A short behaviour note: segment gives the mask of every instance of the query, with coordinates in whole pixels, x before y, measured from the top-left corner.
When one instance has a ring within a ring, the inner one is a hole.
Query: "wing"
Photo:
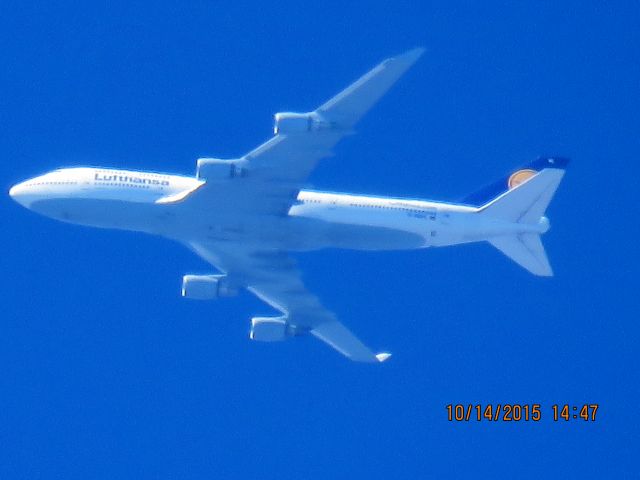
[[[376,354],[367,347],[337,319],[334,314],[322,306],[317,297],[306,290],[294,260],[285,253],[277,251],[267,251],[234,245],[233,247],[223,243],[207,243],[191,242],[187,245],[196,253],[218,269],[227,274],[229,281],[248,290],[283,314],[276,320],[282,323],[287,336],[295,336],[309,333],[325,342],[352,360],[363,362],[376,362],[385,360],[391,355],[387,353]]]
[[[382,62],[351,85],[313,111],[305,113],[282,112],[275,115],[274,137],[237,160],[198,159],[198,178],[205,181],[192,191],[161,199],[159,203],[181,202],[190,199],[195,203],[200,200],[203,208],[218,198],[227,198],[231,195],[238,200],[234,205],[236,210],[254,213],[284,215],[295,200],[299,190],[320,160],[332,155],[332,148],[344,137],[352,133],[355,124],[421,56],[425,49],[418,48]]]
[[[279,184],[286,190],[300,188],[320,160],[331,155],[331,149],[346,135],[353,133],[353,127],[388,90],[417,60],[425,49],[418,48],[392,58],[385,60],[345,89],[312,112],[301,114],[281,113],[276,115],[275,137],[247,154],[244,158],[248,161],[250,172],[263,181],[267,181],[275,186]],[[307,121],[300,132],[296,127],[296,120]]]
[[[302,113],[283,112],[275,115],[274,137],[242,157],[234,160],[198,159],[197,175],[200,182],[193,190],[161,199],[158,203],[186,203],[192,216],[205,223],[213,217],[222,233],[217,237],[211,232],[204,241],[186,242],[196,253],[225,273],[229,282],[238,287],[244,287],[282,313],[281,318],[252,318],[252,339],[272,340],[310,333],[353,360],[368,362],[383,361],[390,357],[388,353],[375,354],[337,320],[334,314],[323,307],[317,297],[306,290],[294,261],[281,251],[250,244],[247,240],[229,241],[224,232],[241,231],[249,224],[255,231],[261,224],[273,226],[275,218],[286,216],[299,191],[319,161],[332,154],[332,149],[343,137],[352,133],[354,125],[421,56],[423,49],[415,49],[401,55],[385,60],[351,85],[312,112]]]

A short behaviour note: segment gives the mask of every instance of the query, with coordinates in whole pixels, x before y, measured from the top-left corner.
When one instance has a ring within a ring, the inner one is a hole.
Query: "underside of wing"
[[[305,288],[295,261],[285,253],[251,248],[230,247],[223,244],[190,242],[188,245],[193,251],[227,275],[229,284],[239,288],[245,288],[279,312],[277,317],[253,317],[251,336],[253,340],[275,341],[306,334],[312,334],[352,360],[363,362],[380,362],[385,360],[391,355],[387,353],[375,353],[366,346],[328,310],[321,303],[318,298]]]

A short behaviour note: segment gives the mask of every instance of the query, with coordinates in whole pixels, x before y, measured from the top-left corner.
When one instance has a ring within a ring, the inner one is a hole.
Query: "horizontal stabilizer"
[[[524,234],[493,237],[488,240],[491,244],[522,267],[535,275],[542,276],[553,276],[553,272],[545,252],[540,236],[535,233],[522,233]]]

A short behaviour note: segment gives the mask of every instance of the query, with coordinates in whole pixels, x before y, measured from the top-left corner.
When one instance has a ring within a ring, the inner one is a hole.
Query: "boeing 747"
[[[540,158],[458,203],[450,203],[302,190],[304,184],[320,160],[331,155],[333,146],[352,132],[356,123],[419,58],[424,50],[415,49],[384,61],[314,111],[303,113],[283,112],[275,114],[274,137],[238,159],[198,158],[195,177],[95,167],[64,168],[21,182],[10,189],[9,195],[21,205],[40,214],[66,222],[96,227],[138,231],[173,239],[185,245],[217,270],[209,275],[183,275],[182,294],[185,298],[206,300],[235,295],[246,289],[275,309],[279,315],[251,319],[250,339],[258,341],[277,341],[310,333],[354,361],[382,362],[391,354],[376,353],[367,347],[305,288],[299,270],[288,252],[335,248],[362,250],[418,249],[487,241],[531,273],[545,277],[553,274],[540,239],[550,226],[544,213],[562,178],[568,161],[563,158]]]

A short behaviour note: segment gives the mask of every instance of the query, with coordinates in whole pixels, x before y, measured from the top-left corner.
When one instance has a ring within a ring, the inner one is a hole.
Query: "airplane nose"
[[[26,195],[26,188],[23,183],[19,183],[10,188],[9,192],[9,196],[15,201],[23,206],[27,207],[29,202],[28,195]]]
[[[21,188],[21,184],[17,184],[13,186],[12,186],[9,191],[9,196],[15,200],[17,199],[15,198],[19,195]]]

